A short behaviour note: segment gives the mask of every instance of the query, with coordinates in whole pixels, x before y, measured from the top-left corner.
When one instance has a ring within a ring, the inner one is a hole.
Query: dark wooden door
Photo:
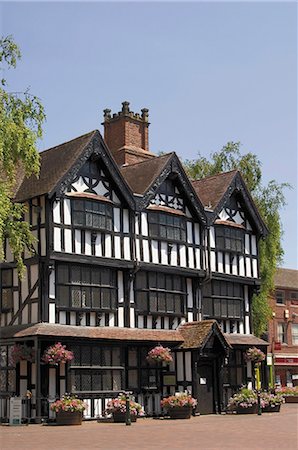
[[[213,387],[214,383],[213,378],[213,367],[212,363],[208,364],[208,363],[201,364],[199,363],[197,367],[197,382],[198,404],[198,411],[202,414],[210,414],[214,413],[214,396]]]

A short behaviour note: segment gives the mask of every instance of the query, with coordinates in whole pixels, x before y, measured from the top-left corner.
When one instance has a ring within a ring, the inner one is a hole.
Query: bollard
[[[125,393],[126,399],[126,415],[125,420],[126,426],[130,426],[131,425],[131,421],[130,406],[130,395],[129,393]]]
[[[257,392],[258,406],[258,415],[262,415],[261,400],[260,393],[259,389]]]

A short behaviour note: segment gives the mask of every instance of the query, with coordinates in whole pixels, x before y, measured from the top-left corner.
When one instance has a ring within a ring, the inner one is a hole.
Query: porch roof
[[[269,343],[251,334],[233,334],[225,333],[224,336],[231,346],[238,345],[249,346],[253,345],[254,346],[267,346],[270,344]]]
[[[36,336],[45,337],[55,337],[60,338],[64,337],[73,338],[102,339],[124,341],[141,341],[164,342],[172,342],[177,343],[183,341],[183,338],[179,331],[175,330],[138,329],[134,328],[106,327],[76,326],[44,323],[38,323],[33,325],[20,325],[4,327],[1,328],[0,336],[2,339],[15,338],[27,338]]]
[[[178,330],[184,338],[183,343],[178,347],[186,349],[203,348],[207,343],[209,339],[212,335],[216,335],[219,339],[222,344],[224,348],[231,348],[230,343],[226,339],[224,335],[218,325],[216,320],[204,320],[202,321],[198,321],[186,323],[180,326]]]

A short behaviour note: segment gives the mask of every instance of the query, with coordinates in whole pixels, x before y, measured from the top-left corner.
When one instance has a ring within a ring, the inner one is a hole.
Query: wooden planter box
[[[81,425],[82,423],[82,413],[79,411],[72,412],[70,411],[60,411],[56,413],[56,423],[59,425]]]
[[[186,407],[179,407],[169,408],[167,412],[171,419],[190,419],[192,411],[192,407],[184,406]]]
[[[235,410],[236,410],[237,414],[257,414],[258,410],[258,406],[259,405],[255,404],[251,407],[246,408],[238,406],[237,406]]]
[[[279,404],[272,407],[273,406],[267,406],[263,408],[262,407],[262,412],[266,413],[269,412],[269,413],[274,412],[280,412],[280,409],[281,405]]]
[[[113,413],[113,418],[115,423],[125,423],[126,421],[126,414],[121,412],[116,412],[118,411],[114,412]],[[137,415],[132,415],[131,413],[131,422],[136,422],[137,420]]]
[[[287,396],[283,397],[285,398],[285,402],[288,403],[298,403],[298,395],[293,395],[295,396]]]

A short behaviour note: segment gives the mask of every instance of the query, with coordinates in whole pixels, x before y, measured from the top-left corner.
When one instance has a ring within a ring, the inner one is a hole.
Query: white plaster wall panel
[[[41,256],[45,256],[46,254],[46,249],[47,245],[46,238],[46,231],[43,227],[40,231],[40,242]]]
[[[158,264],[159,261],[158,256],[158,241],[154,240],[152,242],[152,262],[156,264]]]
[[[140,315],[138,315],[138,321],[137,328],[143,329],[144,327],[144,316]]]
[[[119,208],[115,208],[113,209],[114,221],[114,230],[115,232],[119,232],[121,231],[120,220],[120,210]]]
[[[115,254],[115,258],[120,259],[121,259],[121,243],[120,236],[115,236],[114,238]]]
[[[117,273],[118,289],[118,301],[119,303],[123,303],[124,301],[124,290],[123,275],[122,271],[118,271]]]
[[[45,197],[43,196],[41,197],[40,198],[40,203],[41,211],[40,213],[41,223],[45,223]]]
[[[38,222],[39,212],[37,209],[38,208],[32,207],[32,226],[36,226]],[[37,199],[33,199],[33,204],[37,204],[35,205],[39,204],[37,203]]]
[[[99,417],[102,415],[102,410],[101,399],[95,399],[94,402],[94,406],[95,414],[98,418]]]
[[[35,242],[33,244],[34,251],[38,254],[38,231],[36,230],[32,230],[31,232],[35,239]],[[32,256],[32,253],[31,255],[29,251],[28,253],[28,257]],[[26,254],[25,258],[27,258],[27,252],[24,253]]]
[[[112,255],[112,248],[111,235],[105,235],[105,256],[107,257],[111,257]]]
[[[126,209],[124,209],[123,212],[123,232],[125,233],[129,233],[130,229],[129,231],[129,211]]]
[[[152,316],[147,316],[147,328],[152,329]]]
[[[24,301],[28,295],[29,291],[28,286],[27,269],[27,267],[25,267],[24,276],[21,284],[21,288],[22,302],[24,302]]]
[[[14,314],[18,311],[19,307],[19,293],[17,292],[13,292],[13,298],[14,310]]]
[[[216,271],[216,256],[215,251],[211,251],[210,253],[210,257],[211,271]]]
[[[192,280],[188,278],[187,279],[186,281],[187,285],[187,307],[189,308],[193,308],[193,297]]]
[[[91,312],[90,315],[90,326],[96,326],[96,314],[95,312]]]
[[[49,399],[51,400],[55,400],[56,396],[56,369],[50,367],[49,370]]]
[[[109,315],[109,325],[110,327],[114,327],[115,324],[114,315],[115,314],[111,313]]]
[[[170,264],[174,266],[177,266],[178,262],[177,253],[177,244],[173,244],[172,246],[171,253],[171,259]]]
[[[200,243],[200,227],[198,223],[195,223],[194,226],[195,243],[197,245],[201,244]]]
[[[241,321],[239,324],[239,332],[240,334],[244,334],[244,323]]]
[[[58,223],[59,224],[61,223],[60,206],[60,201],[58,200],[53,202],[53,219],[54,223]]]
[[[49,323],[55,323],[55,314],[56,310],[55,303],[49,303]]]
[[[193,313],[191,312],[187,312],[187,318],[188,322],[192,322],[193,320]]]
[[[228,220],[229,217],[225,210],[223,209],[219,214],[219,218],[222,220]]]
[[[124,258],[124,259],[129,260],[131,259],[130,252],[130,238],[126,236],[123,239]]]
[[[51,298],[55,298],[55,272],[56,271],[52,270],[49,275],[49,297]]]
[[[20,395],[21,397],[25,397],[26,396],[27,388],[28,390],[27,384],[27,380],[25,379],[26,380],[21,379],[20,382]]]
[[[124,307],[120,306],[118,308],[118,326],[120,327],[124,327]]]
[[[186,380],[188,381],[192,381],[192,371],[191,356],[191,352],[186,352],[185,355],[185,372]]]
[[[188,218],[192,218],[192,216],[188,208],[186,206],[185,209],[185,213]]]
[[[60,252],[61,250],[61,232],[60,228],[54,227],[54,250]]]
[[[28,305],[26,305],[23,310],[22,313],[22,324],[28,324]]]
[[[168,264],[168,246],[166,242],[161,242],[161,264]]]
[[[19,281],[17,269],[15,269],[17,268],[13,269],[13,284],[14,286],[18,286],[18,283]]]
[[[37,323],[38,321],[38,304],[39,303],[35,302],[31,304],[31,323]]]
[[[245,234],[245,254],[249,254],[250,252],[249,239],[249,235],[247,234]]]
[[[101,257],[102,255],[102,248],[101,237],[101,233],[97,233],[95,241],[95,256]]]
[[[72,191],[83,192],[87,190],[88,190],[88,186],[84,183],[84,181],[82,177],[79,177],[79,179],[73,183],[72,184]],[[99,194],[100,193],[96,191],[97,188],[95,188],[95,191]],[[73,189],[74,188],[76,189]]]
[[[216,244],[215,246],[215,232],[214,227],[210,227],[210,234],[209,232],[210,240],[210,244],[211,248],[215,248]]]
[[[76,313],[74,312],[70,312],[70,325],[76,325]]]
[[[252,228],[248,220],[246,222],[246,226],[247,230],[252,231]]]
[[[80,254],[81,252],[81,230],[77,230],[76,228],[74,235],[75,243],[75,252],[76,254]]]
[[[149,248],[149,244],[148,240],[144,239],[143,242],[143,258],[144,262],[150,262]]]
[[[193,239],[192,224],[191,222],[187,222],[187,242],[191,244],[193,243]]]
[[[227,252],[225,255],[225,273],[230,274],[230,256]]]
[[[112,191],[112,200],[114,203],[119,205],[120,204],[121,204],[120,200],[114,191]]]
[[[252,274],[254,275],[251,275],[255,278],[258,278],[258,268],[257,261],[256,259],[252,259]]]
[[[196,261],[196,265],[195,265],[197,269],[200,269],[201,267],[201,261],[200,256],[201,252],[199,248],[195,248],[195,255]]]
[[[86,314],[83,314],[80,322],[80,326],[86,326]]]
[[[140,240],[138,239],[136,239],[136,258],[139,262],[141,260],[140,255]]]
[[[64,395],[66,391],[66,384],[65,380],[61,379],[63,380],[60,380],[60,397]]]
[[[246,276],[248,277],[252,277],[251,268],[251,261],[249,257],[246,257]]]
[[[183,360],[183,354],[182,352],[178,352],[177,354],[176,352],[177,364],[177,381],[184,381],[184,376],[183,365],[184,367]]]
[[[247,315],[245,318],[245,322],[246,334],[250,334],[250,323],[249,318]]]
[[[60,311],[59,314],[59,323],[63,325],[67,324],[66,323],[66,312],[64,311]]]
[[[218,252],[217,256],[218,260],[218,272],[223,273],[224,271],[223,257],[223,253],[222,252]]]
[[[185,267],[186,267],[186,246],[182,245],[181,245],[179,250],[180,258],[180,266]]]
[[[136,216],[135,219],[135,232],[137,236],[140,232],[139,229],[139,216]]]
[[[156,329],[161,329],[161,318],[159,315],[156,320]]]
[[[64,224],[67,225],[71,225],[71,206],[70,199],[64,199]]]
[[[169,317],[164,317],[164,329],[169,329]]]
[[[191,247],[188,248],[189,265],[190,268],[195,268],[194,259],[194,249]]]
[[[92,254],[91,239],[91,232],[89,231],[85,231],[85,253],[86,255],[90,255]]]
[[[241,224],[243,223],[243,219],[240,214],[238,210],[235,215],[233,217],[234,222],[240,225]]]
[[[255,235],[251,235],[251,251],[252,255],[256,256],[257,254],[257,250],[256,237]]]
[[[244,293],[245,307],[245,311],[248,312],[249,312],[249,303],[248,290],[248,286],[244,286]]]
[[[130,308],[130,328],[135,328],[135,321],[134,308]]]
[[[143,236],[148,236],[148,229],[147,214],[143,212],[141,214],[141,232]]]
[[[225,321],[226,325],[226,333],[230,333],[231,332],[230,329],[230,321],[228,320]]]
[[[72,234],[70,229],[66,229],[64,230],[65,236],[65,242],[64,240],[65,252],[68,253],[72,253]]]
[[[232,263],[232,274],[234,275],[238,275],[238,264],[237,257],[235,256],[233,256]]]
[[[244,258],[241,254],[239,257],[239,275],[241,276],[245,276],[244,260]]]

